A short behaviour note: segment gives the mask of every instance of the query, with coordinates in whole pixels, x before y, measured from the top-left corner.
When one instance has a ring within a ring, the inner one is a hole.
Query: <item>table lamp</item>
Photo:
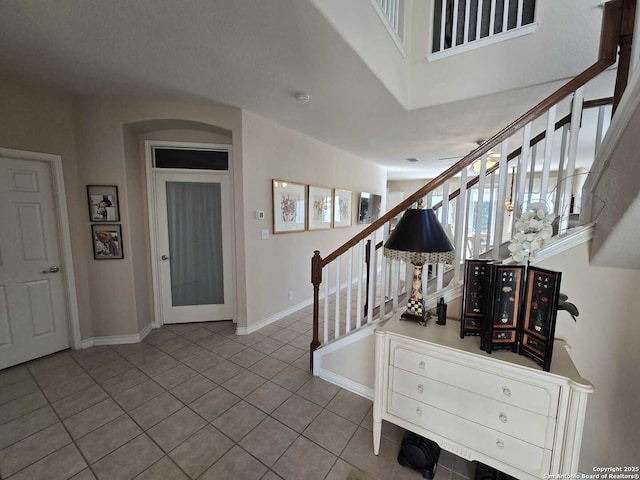
[[[414,265],[413,279],[411,293],[407,303],[407,310],[402,314],[402,318],[412,319],[424,324],[428,320],[422,290],[422,272],[424,263],[451,263],[454,258],[454,249],[445,232],[432,209],[407,209],[384,245],[384,255],[390,259],[403,260]]]

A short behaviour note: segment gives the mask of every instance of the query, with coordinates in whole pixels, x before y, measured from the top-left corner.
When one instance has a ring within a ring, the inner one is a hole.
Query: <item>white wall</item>
[[[615,268],[597,267],[589,263],[589,244],[585,243],[568,251],[541,262],[537,266],[562,272],[561,289],[578,308],[580,314],[575,324],[566,312],[558,312],[556,337],[565,339],[572,347],[571,356],[581,375],[591,381],[597,390],[589,397],[580,462],[580,472],[593,473],[594,466],[626,466],[637,465],[640,448],[640,412],[637,405],[640,394],[640,356],[638,348],[640,344],[640,324],[637,319],[640,308],[640,296],[637,291],[640,280],[640,271]]]
[[[268,318],[294,305],[309,301],[312,297],[310,266],[314,250],[319,250],[324,257],[364,227],[355,223],[356,193],[362,191],[384,195],[386,190],[386,170],[374,164],[284,127],[250,112],[243,111],[243,138],[244,202],[245,247],[247,262],[247,324],[251,325]],[[272,178],[307,184],[352,190],[354,194],[353,201],[354,220],[353,227],[272,235]],[[255,210],[265,210],[266,218],[261,221],[255,219]],[[268,229],[271,237],[265,241],[261,239],[261,229]],[[293,301],[289,303],[288,294],[293,291]]]
[[[405,1],[407,14],[404,47],[406,59],[395,45],[379,19],[370,1],[346,2],[339,0],[312,0],[314,4],[380,80],[401,105],[408,109],[422,108],[551,82],[575,76],[597,60],[602,13],[600,0],[545,0],[536,2],[536,14],[537,30],[532,34],[434,61],[428,61],[425,56],[430,53],[433,1]],[[478,81],[477,72],[487,72],[487,64],[492,66],[489,80]]]

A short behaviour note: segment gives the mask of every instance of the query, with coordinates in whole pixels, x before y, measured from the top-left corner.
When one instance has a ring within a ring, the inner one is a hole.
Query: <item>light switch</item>
[[[269,237],[269,230],[267,229],[262,229],[261,232],[261,238],[264,239],[268,239]]]

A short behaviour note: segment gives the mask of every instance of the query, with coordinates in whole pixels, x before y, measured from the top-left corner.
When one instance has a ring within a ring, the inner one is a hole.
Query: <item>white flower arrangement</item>
[[[555,215],[547,213],[547,206],[543,203],[534,203],[529,206],[515,222],[515,233],[508,247],[511,256],[516,262],[530,261],[534,261],[537,253],[548,239],[552,237],[553,232],[552,223]]]

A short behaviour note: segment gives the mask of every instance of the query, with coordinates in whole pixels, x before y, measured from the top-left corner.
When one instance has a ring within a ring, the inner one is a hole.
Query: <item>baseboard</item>
[[[81,345],[82,350],[93,346],[112,345],[139,343],[149,334],[154,327],[152,323],[148,323],[138,334],[112,336],[94,337],[82,340]]]
[[[303,301],[287,308],[246,327],[236,327],[236,335],[247,335],[257,331],[279,320],[308,306],[313,304],[313,296]],[[348,282],[345,282],[340,285],[340,290],[347,287]],[[336,287],[329,290],[329,295],[333,295],[336,291]],[[324,289],[320,294],[319,298],[324,300]],[[358,282],[352,281],[352,285]]]
[[[336,374],[332,372],[321,369],[318,376],[324,380],[351,392],[373,401],[374,397],[374,389],[356,382],[348,378]]]
[[[261,329],[306,307],[312,304],[313,299],[311,298],[279,312],[246,327],[236,327],[236,335],[248,335]]]

